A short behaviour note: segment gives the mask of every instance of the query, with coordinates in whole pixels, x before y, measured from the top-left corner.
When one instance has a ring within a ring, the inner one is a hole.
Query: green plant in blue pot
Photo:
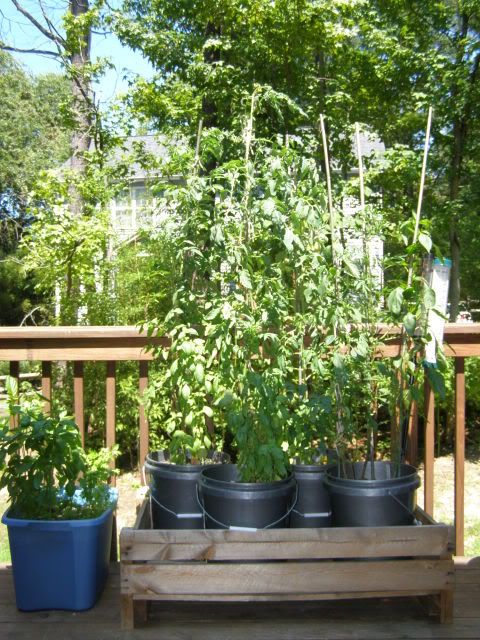
[[[8,529],[17,607],[23,611],[58,609],[71,610],[84,610],[93,607],[103,588],[108,574],[114,508],[116,504],[116,492],[107,485],[112,472],[109,462],[114,452],[105,450],[87,455],[82,446],[78,429],[74,421],[65,416],[55,417],[46,414],[41,410],[38,397],[31,393],[23,394],[20,403],[16,380],[9,378],[7,384],[9,403],[9,415],[0,426],[0,488],[7,488],[10,505],[2,520]]]

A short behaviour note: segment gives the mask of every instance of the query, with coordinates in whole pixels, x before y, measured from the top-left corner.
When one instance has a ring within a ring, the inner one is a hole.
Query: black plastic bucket
[[[414,521],[414,511],[416,504],[416,490],[421,483],[416,468],[407,464],[398,465],[391,462],[379,461],[374,463],[374,476],[370,462],[365,466],[364,462],[337,464],[328,466],[325,477],[325,485],[330,495],[332,510],[332,526],[385,526],[412,525]]]
[[[230,464],[207,467],[201,472],[199,483],[199,499],[203,507],[205,515],[205,527],[209,529],[258,529],[287,527],[290,512],[296,501],[296,482],[290,474],[286,479],[265,483],[241,483],[236,465]]]
[[[149,478],[152,519],[152,528],[157,529],[203,529],[203,514],[198,504],[197,493],[197,484],[201,471],[210,465],[208,464],[173,464],[168,461],[168,451],[153,451],[146,456],[145,471]],[[228,461],[228,454],[213,452],[212,457],[212,465]]]
[[[321,527],[331,527],[331,513],[330,496],[324,484],[326,465],[311,465],[295,464],[293,467],[293,476],[297,482],[298,492],[298,496],[296,504],[290,516],[290,528],[296,528]]]

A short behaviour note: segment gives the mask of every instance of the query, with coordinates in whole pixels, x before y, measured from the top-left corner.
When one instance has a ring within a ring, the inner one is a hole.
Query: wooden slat
[[[106,447],[109,448],[115,444],[116,438],[115,430],[116,420],[116,363],[108,361],[106,367]],[[112,468],[115,464],[112,459]]]
[[[20,337],[27,339],[52,339],[58,341],[70,339],[108,338],[113,339],[146,338],[146,334],[139,331],[139,327],[132,325],[128,326],[54,326],[32,327],[0,327],[0,340],[7,339],[16,339]]]
[[[462,556],[464,555],[464,504],[465,482],[465,362],[463,358],[457,358],[455,361],[455,553]]]
[[[73,362],[73,378],[74,400],[74,413],[75,421],[78,427],[83,447],[85,444],[85,429],[84,406],[84,362]]]
[[[145,406],[143,402],[140,402],[139,409],[139,462],[138,460],[139,469],[142,469],[149,447],[149,436],[148,423],[145,410]],[[148,385],[148,362],[142,360],[139,364],[139,390],[140,398],[146,390]],[[144,475],[142,472],[142,482],[144,482]]]
[[[51,410],[52,394],[52,363],[48,361],[44,361],[42,365],[41,391],[45,399],[44,406],[44,413],[49,414]]]
[[[445,555],[448,551],[450,527],[437,525],[430,527],[402,527],[401,535],[396,527],[360,528],[288,529],[263,530],[254,533],[250,532],[219,530],[148,530],[122,529],[120,539],[122,561],[131,562],[195,561],[284,560],[308,559],[409,557],[413,556],[432,557]]]
[[[113,339],[107,338],[90,338],[86,337],[82,339],[77,338],[62,340],[37,338],[29,340],[0,340],[0,360],[30,361],[35,360],[68,361],[104,361],[149,360],[153,359],[152,353],[145,351],[149,341],[145,338],[117,338]]]
[[[425,397],[425,427],[424,444],[425,448],[424,463],[425,468],[424,479],[424,510],[433,517],[434,513],[434,460],[435,444],[434,405],[434,394],[427,379],[425,379],[424,395]]]
[[[15,378],[17,382],[18,390],[20,390],[19,362],[11,361],[9,365],[9,373],[10,377]],[[14,428],[18,423],[18,416],[11,416],[9,421],[10,425],[10,428]]]
[[[320,562],[252,563],[231,564],[201,563],[125,564],[122,568],[122,593],[134,593],[140,600],[143,595],[151,599],[162,599],[162,594],[167,593],[171,596],[189,594],[215,595],[230,593],[233,601],[240,594],[253,596],[259,594],[275,598],[275,594],[309,594],[347,592],[380,592],[384,590],[406,591],[410,589],[432,591],[447,588],[453,581],[453,562],[446,560],[416,560],[364,562],[352,561],[339,562],[333,561]]]

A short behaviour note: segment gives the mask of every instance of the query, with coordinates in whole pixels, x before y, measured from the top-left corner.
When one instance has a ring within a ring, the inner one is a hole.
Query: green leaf
[[[426,284],[424,290],[423,299],[424,305],[427,310],[431,309],[435,306],[436,298],[435,292],[432,288],[427,285]]]
[[[347,269],[354,278],[359,278],[360,276],[360,272],[357,266],[351,259],[344,255],[343,260],[345,265]]]
[[[401,312],[403,300],[403,290],[401,287],[397,287],[390,293],[387,300],[387,304],[388,308],[392,313],[397,314]]]
[[[252,288],[250,277],[247,271],[241,271],[239,275],[239,280],[241,285],[245,288],[251,290]]]
[[[444,377],[437,367],[430,366],[426,366],[425,369],[429,382],[433,391],[439,395],[441,399],[444,399],[446,395],[446,389]]]
[[[200,384],[202,384],[204,380],[204,368],[202,364],[198,363],[195,368],[194,376],[195,376],[196,381]]]
[[[182,387],[181,392],[181,396],[186,400],[190,397],[191,393],[191,390],[188,384],[184,384]]]
[[[416,325],[416,319],[415,315],[411,313],[407,313],[403,318],[403,323],[406,331],[408,335],[413,336],[415,331]]]
[[[287,250],[287,251],[291,252],[293,249],[293,244],[295,239],[295,235],[290,228],[287,227],[284,235],[283,242]]]
[[[207,417],[212,418],[213,416],[213,410],[208,406],[204,406],[203,408],[203,412]]]
[[[344,368],[344,357],[340,354],[338,352],[334,354],[332,361],[333,361],[333,365],[336,369],[341,370]]]
[[[418,240],[419,244],[425,249],[427,253],[430,253],[432,246],[432,241],[429,235],[423,232],[420,232]]]

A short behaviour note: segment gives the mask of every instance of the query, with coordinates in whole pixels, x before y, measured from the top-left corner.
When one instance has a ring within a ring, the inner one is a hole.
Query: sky
[[[116,95],[125,92],[128,88],[127,77],[137,74],[149,78],[153,72],[150,63],[139,54],[121,45],[116,36],[110,34],[106,36],[100,35],[94,35],[92,39],[92,58],[99,57],[108,57],[114,65],[114,69],[108,70],[98,84],[94,85],[95,96],[104,106]],[[0,37],[6,44],[22,48],[30,48],[51,49],[49,41],[23,16],[16,10],[11,0],[0,0]],[[20,62],[33,74],[37,74],[62,71],[59,63],[55,58],[30,54],[14,54],[14,57]],[[67,0],[47,0],[44,4],[54,17],[55,24],[60,24],[63,11],[57,8],[61,6],[68,6]],[[40,17],[38,0],[20,0],[21,5],[36,17]],[[118,4],[118,1],[109,4]]]

